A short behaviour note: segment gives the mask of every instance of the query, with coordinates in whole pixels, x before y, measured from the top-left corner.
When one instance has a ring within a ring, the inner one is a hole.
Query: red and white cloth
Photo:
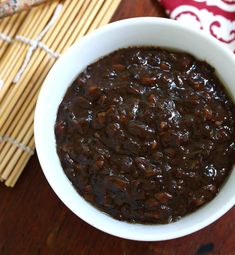
[[[173,19],[175,19],[191,27],[198,28],[202,29],[208,33],[209,33],[219,40],[235,53],[235,0],[159,0],[163,6],[166,10],[167,14]]]

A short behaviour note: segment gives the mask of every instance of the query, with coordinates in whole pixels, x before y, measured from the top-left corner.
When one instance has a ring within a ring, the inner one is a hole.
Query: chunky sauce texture
[[[148,223],[167,223],[174,221],[195,210],[216,196],[225,179],[232,170],[235,159],[235,107],[215,73],[214,69],[206,63],[196,59],[191,55],[181,52],[175,52],[160,48],[147,47],[119,49],[97,61],[86,68],[71,85],[59,107],[55,128],[57,150],[63,169],[80,195],[96,207],[117,219],[131,222]]]

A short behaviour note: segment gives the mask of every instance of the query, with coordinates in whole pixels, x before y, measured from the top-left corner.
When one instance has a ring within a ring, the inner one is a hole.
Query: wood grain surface
[[[173,240],[161,242],[139,242],[121,239],[104,233],[90,226],[81,220],[65,207],[52,190],[46,180],[42,172],[36,154],[30,161],[22,176],[14,189],[7,188],[1,184],[0,187],[0,255],[35,255],[39,254],[66,255],[176,255],[235,255],[235,207],[224,216],[214,223],[206,228],[191,235],[181,238]],[[146,0],[123,0],[115,14],[112,21],[131,17],[144,16],[163,16],[164,12],[156,1]]]

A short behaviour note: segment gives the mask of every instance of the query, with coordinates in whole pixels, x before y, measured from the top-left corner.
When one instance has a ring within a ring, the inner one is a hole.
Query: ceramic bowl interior
[[[151,241],[172,239],[192,233],[204,227],[213,222],[220,217],[232,207],[235,203],[235,174],[234,170],[229,177],[216,198],[195,212],[187,216],[176,222],[164,225],[151,225],[133,224],[119,221],[98,210],[85,201],[75,190],[63,171],[56,152],[56,144],[54,132],[54,128],[58,107],[67,89],[79,73],[84,70],[87,65],[92,63],[101,57],[106,55],[120,48],[132,46],[157,46],[189,52],[199,59],[206,61],[215,67],[220,78],[224,82],[234,101],[235,89],[235,78],[234,74],[235,66],[235,57],[218,42],[200,31],[195,31],[171,20],[159,18],[136,18],[116,22],[95,31],[86,36],[67,50],[58,60],[49,73],[42,87],[37,104],[35,116],[35,139],[38,156],[44,173],[49,183],[55,192],[68,208],[85,221],[91,225],[103,231],[113,235],[129,239]]]

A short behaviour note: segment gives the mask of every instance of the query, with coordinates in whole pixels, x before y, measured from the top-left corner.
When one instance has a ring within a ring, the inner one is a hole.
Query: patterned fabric
[[[212,35],[226,45],[230,49],[235,53],[235,0],[159,0],[171,18],[179,21],[191,27],[203,29],[203,30]]]
[[[48,0],[6,0],[4,1],[0,1],[0,18],[2,18],[6,16],[8,16],[20,11],[29,9],[30,8],[33,6],[40,4]]]

